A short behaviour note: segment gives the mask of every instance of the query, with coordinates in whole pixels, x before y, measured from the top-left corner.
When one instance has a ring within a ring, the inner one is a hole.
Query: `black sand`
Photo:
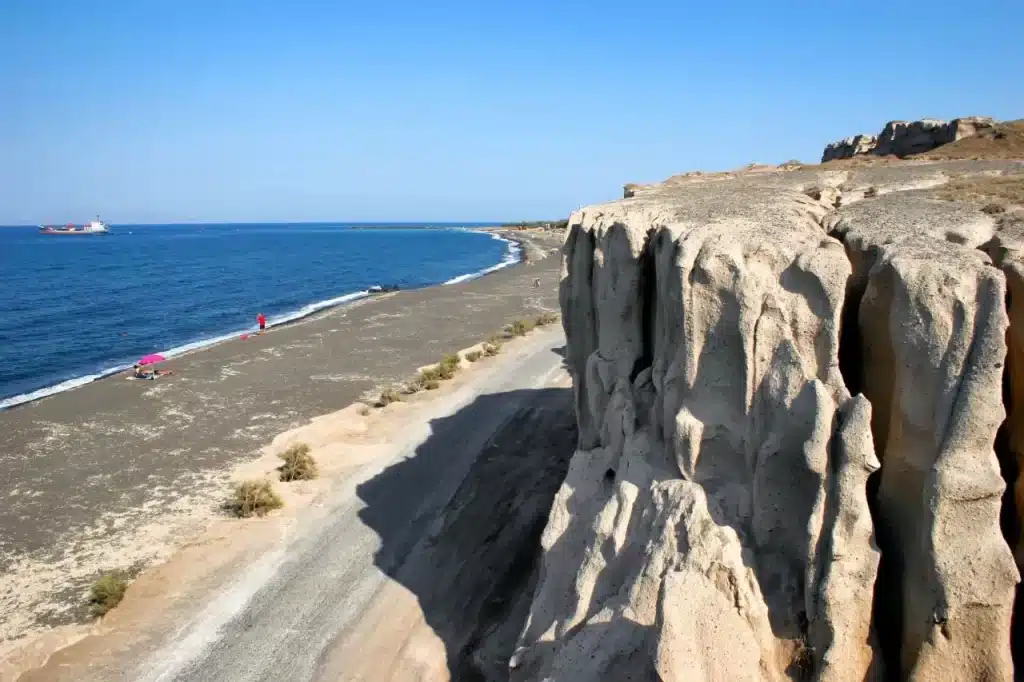
[[[514,318],[557,309],[558,256],[550,256],[532,264],[511,267],[468,283],[384,295],[334,309],[299,323],[244,340],[231,341],[164,363],[176,374],[153,381],[127,380],[123,374],[0,413],[0,490],[6,503],[0,506],[0,574],[26,574],[39,567],[60,567],[67,584],[48,584],[47,590],[82,589],[90,564],[103,565],[105,551],[112,551],[143,523],[169,513],[190,514],[185,506],[224,495],[225,474],[239,461],[253,456],[277,434],[411,377],[419,366],[438,360],[442,355],[484,340]],[[73,614],[57,609],[48,622],[68,621]],[[0,599],[4,607],[24,606],[26,599]],[[548,247],[560,245],[560,235],[549,235],[545,242]],[[158,552],[132,554],[143,561],[157,557]],[[0,640],[15,633],[0,628]]]

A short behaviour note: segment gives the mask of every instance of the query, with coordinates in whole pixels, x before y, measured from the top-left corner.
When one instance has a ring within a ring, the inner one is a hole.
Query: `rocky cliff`
[[[636,188],[631,198],[578,211],[568,221],[560,294],[580,440],[543,535],[543,561],[532,606],[510,666],[513,680],[720,680],[725,681],[1012,680],[1010,632],[1018,573],[1009,544],[1016,544],[1019,526],[1012,483],[1024,448],[1024,311],[1024,225],[1012,204],[996,210],[936,198],[933,188],[955,178],[1024,172],[1013,161],[882,166],[847,172],[812,169],[681,176],[664,185]]]
[[[928,152],[938,147],[976,134],[993,127],[995,123],[993,119],[985,117],[966,117],[947,121],[928,119],[913,121],[889,121],[878,135],[856,135],[827,145],[822,156],[822,162],[850,158],[860,155],[871,154],[882,156],[892,155],[901,157]]]

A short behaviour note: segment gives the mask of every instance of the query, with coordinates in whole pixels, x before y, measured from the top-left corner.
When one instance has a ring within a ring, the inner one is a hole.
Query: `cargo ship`
[[[40,234],[73,234],[77,235],[92,234],[109,234],[109,227],[97,216],[94,220],[87,224],[83,225],[68,224],[64,226],[40,226]]]

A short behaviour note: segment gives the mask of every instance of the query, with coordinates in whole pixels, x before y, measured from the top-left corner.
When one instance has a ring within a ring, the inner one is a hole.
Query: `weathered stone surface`
[[[850,158],[854,156],[870,153],[876,148],[878,139],[876,135],[859,134],[828,144],[825,148],[822,158],[822,162],[840,159]]]
[[[855,184],[885,189],[877,198],[835,202],[810,187],[841,191],[855,176],[818,171],[737,173],[673,178],[624,200],[579,211],[568,222],[560,297],[576,400],[580,444],[554,505],[542,540],[544,559],[530,615],[510,666],[514,680],[759,680],[1011,680],[1009,625],[1018,573],[998,522],[1004,484],[993,444],[1005,414],[1000,389],[1007,350],[1006,277],[982,250],[993,246],[997,225],[981,211],[904,190],[952,175],[951,166],[935,165],[896,177],[890,169],[857,173]]]
[[[934,119],[924,119],[916,121],[889,121],[878,135],[856,135],[827,145],[822,156],[822,162],[850,158],[858,155],[871,154],[884,156],[893,155],[900,157],[923,153],[950,142],[974,135],[995,125],[995,120],[987,117],[963,117],[948,122]]]

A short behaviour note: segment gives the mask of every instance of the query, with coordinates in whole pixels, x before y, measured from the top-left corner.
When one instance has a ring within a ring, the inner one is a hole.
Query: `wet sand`
[[[1,413],[0,480],[4,480],[0,510],[0,573],[6,577],[0,592],[0,641],[16,637],[35,627],[77,621],[85,616],[83,595],[89,583],[105,570],[135,571],[165,557],[219,515],[232,467],[255,456],[276,435],[411,377],[417,368],[490,336],[514,318],[557,308],[558,256],[550,256],[530,264],[511,267],[467,283],[384,295],[328,311],[299,323],[244,340],[232,341],[165,363],[175,374],[153,382],[129,380],[120,375]],[[560,235],[550,235],[544,243],[551,248],[560,244]]]

